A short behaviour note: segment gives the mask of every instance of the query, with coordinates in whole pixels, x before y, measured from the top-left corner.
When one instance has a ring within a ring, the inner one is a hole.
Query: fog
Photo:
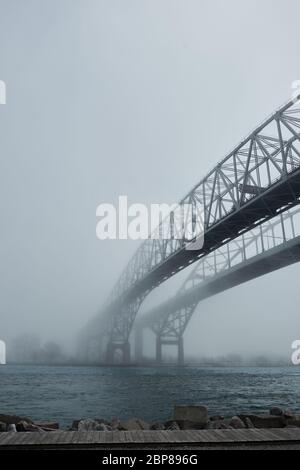
[[[0,0],[0,78],[7,84],[7,105],[0,105],[0,203],[1,225],[0,264],[0,337],[10,343],[21,334],[35,335],[43,345],[54,341],[70,352],[82,327],[99,312],[121,272],[140,243],[131,241],[101,241],[96,238],[96,207],[103,202],[117,204],[119,195],[127,195],[129,203],[175,203],[253,128],[292,95],[292,82],[300,78],[299,47],[300,34],[299,27],[300,3],[296,0],[187,0],[26,0]],[[185,334],[186,354],[192,356],[216,356],[230,354],[270,354],[289,355],[292,341],[300,337],[299,294],[299,278],[300,266],[296,264],[220,294],[200,303]],[[179,281],[162,288],[161,297],[173,295]],[[154,293],[155,303],[160,300],[160,293]]]

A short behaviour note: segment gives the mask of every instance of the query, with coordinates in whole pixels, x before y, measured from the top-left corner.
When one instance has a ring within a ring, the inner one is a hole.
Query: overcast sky
[[[300,40],[300,5],[298,0],[97,0],[0,0],[0,79],[7,83],[7,104],[0,107],[0,203],[1,225],[0,263],[0,337],[8,340],[22,332],[35,332],[45,339],[57,339],[69,345],[82,325],[99,310],[129,258],[138,244],[126,241],[98,241],[95,234],[97,205],[103,202],[115,203],[119,195],[127,195],[130,202],[153,203],[177,201],[245,135],[275,109],[290,98],[292,82],[300,78],[299,44]],[[186,335],[187,352],[207,355],[234,352],[277,352],[288,355],[292,340],[300,338],[299,285],[300,266],[296,265],[221,294],[200,304]]]

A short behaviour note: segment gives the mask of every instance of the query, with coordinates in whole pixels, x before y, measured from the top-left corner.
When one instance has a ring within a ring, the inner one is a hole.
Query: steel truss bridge
[[[300,117],[299,97],[291,101],[279,109],[253,131],[236,147],[180,201],[178,205],[191,205],[193,213],[203,213],[204,243],[200,249],[190,250],[191,240],[187,240],[184,236],[178,240],[171,237],[167,239],[149,239],[143,242],[129,262],[116,284],[100,317],[90,322],[85,331],[90,344],[97,344],[98,351],[105,363],[113,363],[116,350],[121,350],[124,364],[130,362],[130,348],[129,337],[141,304],[150,292],[168,279],[192,264],[198,262],[193,275],[197,277],[202,267],[216,259],[215,284],[216,293],[227,283],[231,286],[238,284],[241,273],[235,272],[233,265],[222,280],[218,265],[218,260],[223,252],[227,253],[226,263],[233,263],[231,248],[243,245],[240,255],[250,246],[254,230],[258,230],[262,237],[258,244],[264,242],[264,233],[272,224],[272,219],[279,217],[283,226],[286,220],[286,212],[299,204],[300,192]],[[161,356],[161,345],[174,340],[174,335],[169,332],[177,331],[182,333],[175,338],[180,349],[179,358],[183,359],[182,334],[195,308],[194,304],[199,302],[198,293],[193,302],[183,295],[188,285],[196,279],[189,277],[173,302],[183,302],[172,312],[157,318],[155,312],[151,312],[151,326],[157,335],[157,358]],[[249,260],[244,260],[245,277],[253,278],[271,270],[263,267],[271,260],[267,256],[268,251],[257,254],[261,260],[260,264],[248,266]],[[168,233],[172,233],[172,222],[170,217]],[[295,242],[297,238],[293,238],[293,242],[286,240],[283,245]],[[235,283],[229,280],[229,274],[232,280],[236,275]],[[291,252],[293,257],[297,253]]]
[[[178,349],[178,364],[184,364],[183,336],[190,320],[200,302],[205,299],[253,279],[300,261],[300,208],[296,207],[261,225],[205,256],[198,262],[175,295],[136,320],[134,328],[135,334],[135,356],[138,363],[143,362],[143,335],[144,329],[149,328],[153,331],[156,337],[156,363],[162,363],[162,345],[175,345]]]

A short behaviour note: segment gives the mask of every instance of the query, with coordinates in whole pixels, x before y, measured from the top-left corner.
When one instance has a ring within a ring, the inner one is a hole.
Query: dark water
[[[148,421],[165,420],[171,417],[174,404],[197,403],[208,405],[210,414],[232,415],[239,412],[268,410],[270,406],[280,406],[300,412],[300,369],[296,367],[274,368],[206,368],[202,367],[176,368],[172,367],[156,368],[120,368],[13,366],[0,366],[0,394],[1,398],[0,413],[12,413],[29,416],[34,419],[51,419],[59,421],[62,427],[70,425],[73,419],[87,417],[109,419],[115,417],[123,419],[131,417],[139,417]]]

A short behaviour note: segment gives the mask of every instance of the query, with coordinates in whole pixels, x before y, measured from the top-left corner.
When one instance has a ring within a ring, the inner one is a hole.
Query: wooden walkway
[[[101,449],[117,447],[120,448],[137,448],[150,447],[155,448],[178,447],[182,446],[197,447],[241,445],[253,445],[258,444],[275,445],[280,445],[300,444],[300,429],[290,429],[254,429],[232,430],[202,430],[180,431],[136,431],[88,432],[70,432],[58,431],[38,433],[38,432],[19,433],[8,432],[4,433],[0,433],[0,450],[23,449],[59,449],[63,448],[70,449],[87,449],[96,448]]]

